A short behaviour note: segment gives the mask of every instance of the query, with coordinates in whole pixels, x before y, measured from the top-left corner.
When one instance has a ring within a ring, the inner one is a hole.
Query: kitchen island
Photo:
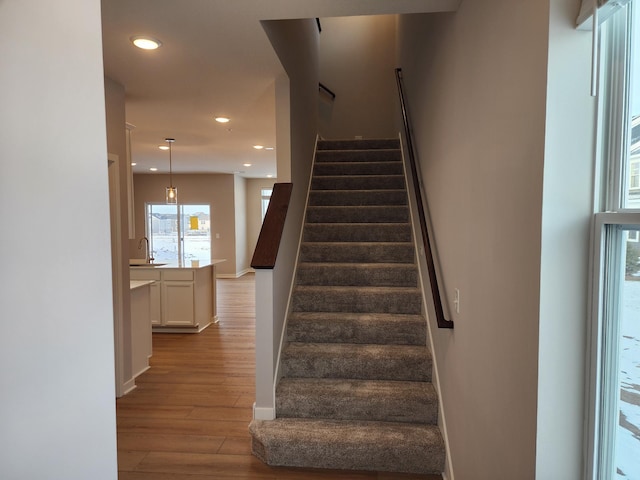
[[[216,265],[225,261],[224,259],[215,259],[209,262],[200,261],[199,264],[186,263],[168,264],[151,264],[147,263],[130,265],[130,280],[139,280],[154,281],[150,286],[150,317],[153,332],[178,333],[199,333],[213,323],[217,322],[216,291]]]

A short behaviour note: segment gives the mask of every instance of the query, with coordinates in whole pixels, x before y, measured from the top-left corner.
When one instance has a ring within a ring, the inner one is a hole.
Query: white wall
[[[273,388],[280,341],[285,322],[289,293],[291,288],[307,193],[317,131],[318,35],[315,20],[311,19],[297,20],[283,20],[263,22],[264,28],[289,78],[290,114],[289,121],[278,124],[277,128],[288,124],[290,128],[290,146],[292,195],[275,268],[271,271],[257,272],[256,279],[256,337],[261,339],[256,345],[256,408],[274,409]],[[284,104],[277,101],[275,105],[279,108]],[[268,285],[261,285],[263,279],[268,281]],[[279,81],[282,89],[287,82]],[[277,133],[278,142],[284,137]],[[276,84],[276,90],[282,92]],[[267,299],[274,299],[270,304]],[[279,143],[276,148],[282,149]],[[263,321],[268,318],[269,324]]]
[[[117,176],[119,184],[120,221],[119,230],[112,227],[112,264],[114,292],[119,291],[122,337],[121,335],[122,351],[116,351],[116,355],[122,355],[122,364],[121,381],[133,380],[131,352],[131,328],[129,274],[129,247],[128,230],[127,161],[125,127],[125,91],[124,87],[111,79],[105,77],[105,103],[107,131],[107,143],[108,153],[118,156],[117,166],[118,170]],[[120,249],[121,254],[119,269],[116,268],[118,259],[116,253],[117,249]],[[114,310],[119,307],[114,295]],[[119,271],[121,277],[116,282],[116,274]],[[119,238],[114,238],[119,231]],[[119,244],[115,245],[114,240]]]
[[[210,204],[212,244],[212,257],[218,259],[226,259],[226,261],[216,266],[217,275],[235,277],[238,272],[236,244],[236,235],[235,180],[233,175],[225,174],[173,174],[173,181],[178,190],[179,202],[195,204]],[[145,234],[145,202],[165,203],[165,189],[169,181],[169,174],[135,174],[134,179],[136,231],[139,239]],[[130,251],[133,258],[144,258],[144,250],[137,250],[138,240],[130,242]],[[247,259],[246,263],[240,271],[249,267]],[[239,211],[238,215],[244,215],[244,211]]]
[[[100,6],[99,0],[4,0],[0,2],[0,89],[3,93],[0,111],[2,158],[0,165],[0,216],[5,227],[0,250],[0,302],[2,306],[0,342],[0,477],[10,479],[114,480],[117,476],[111,275],[109,233],[107,155],[101,43]]]
[[[246,180],[234,174],[234,200],[235,222],[235,251],[236,255],[235,262],[235,270],[238,275],[248,271],[250,259],[247,254],[247,231]]]
[[[320,95],[319,117],[320,133],[324,138],[353,138],[358,135],[367,138],[386,138],[398,136],[394,123],[397,99],[394,72],[396,66],[396,15],[381,15],[379,16],[366,16],[326,18],[321,19],[322,31],[320,35],[319,66],[319,77],[321,82],[336,94],[335,100],[329,101],[326,95]]]
[[[413,126],[443,272],[443,290],[451,312],[454,288],[460,289],[460,314],[452,313],[455,330],[434,330],[435,350],[455,478],[479,480],[500,478],[525,480],[534,478],[536,459],[537,376],[542,186],[544,161],[548,3],[499,0],[463,2],[456,14],[404,15],[399,22],[400,65],[403,69]]]
[[[536,479],[570,480],[587,477],[582,473],[585,360],[589,250],[589,227],[592,209],[595,108],[596,101],[589,97],[590,81],[591,36],[589,32],[577,32],[574,27],[578,7],[573,0],[551,1],[547,100],[546,105],[547,113],[543,201],[539,335],[538,424]]]

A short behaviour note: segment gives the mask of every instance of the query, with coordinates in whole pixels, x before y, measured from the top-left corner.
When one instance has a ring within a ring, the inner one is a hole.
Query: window
[[[156,263],[176,263],[185,264],[191,260],[199,260],[205,262],[211,261],[211,238],[210,205],[193,205],[181,204],[175,205],[146,203],[146,232],[149,239],[149,248]]]
[[[272,189],[270,188],[268,189],[261,189],[261,195],[262,217],[263,222],[270,200],[272,193]]]
[[[637,154],[633,156],[630,162],[629,177],[629,189],[631,195],[631,191],[640,189],[640,142],[638,142],[638,146],[633,150],[637,150]],[[640,128],[640,115],[634,119],[634,123],[637,119]]]
[[[592,296],[594,300],[591,318],[591,371],[593,375],[590,387],[589,460],[590,479],[603,480],[640,478],[640,390],[640,244],[638,240],[640,228],[640,58],[640,3],[636,0],[617,11],[603,26],[602,64],[599,112],[600,143],[598,163],[602,185],[596,194],[601,199],[595,216],[594,249],[595,280]]]

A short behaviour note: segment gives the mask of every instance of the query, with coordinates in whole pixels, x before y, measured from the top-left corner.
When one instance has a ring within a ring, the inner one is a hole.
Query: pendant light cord
[[[172,145],[175,141],[175,139],[171,138],[165,138],[165,140],[169,145],[169,149],[170,173],[170,186],[173,190],[172,173]]]
[[[172,175],[172,142],[169,142],[170,161],[170,187],[173,188]]]

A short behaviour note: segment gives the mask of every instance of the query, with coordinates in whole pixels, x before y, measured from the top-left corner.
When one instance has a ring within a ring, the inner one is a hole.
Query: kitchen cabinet
[[[130,275],[132,280],[153,280],[154,282],[150,287],[150,318],[154,332],[183,332],[198,333],[217,320],[216,311],[215,265],[225,260],[216,260],[209,263],[202,263],[197,267],[190,267],[175,265],[139,265],[130,267]]]

